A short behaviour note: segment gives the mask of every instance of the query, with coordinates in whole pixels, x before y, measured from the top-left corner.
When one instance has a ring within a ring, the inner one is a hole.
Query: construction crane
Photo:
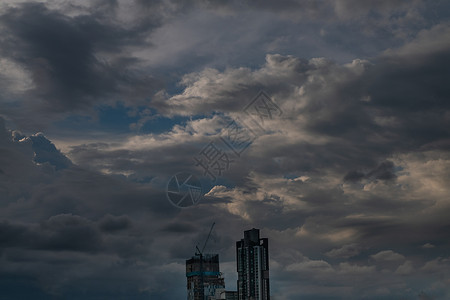
[[[196,245],[196,251],[195,255],[200,257],[200,296],[201,294],[204,299],[204,280],[203,261],[203,251],[204,251],[208,241],[209,241],[214,225],[215,227],[215,222],[213,222],[208,235],[201,250],[198,247],[198,245]]]
[[[215,225],[215,223],[214,221],[211,227],[207,237],[205,241],[201,251],[200,250],[198,247],[198,245],[196,246],[197,252],[196,251],[195,255],[203,255],[203,252],[211,236],[212,231]]]

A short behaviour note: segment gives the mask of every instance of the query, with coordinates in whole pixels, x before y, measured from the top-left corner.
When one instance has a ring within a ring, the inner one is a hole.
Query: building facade
[[[260,238],[259,229],[254,228],[244,232],[244,238],[236,242],[236,252],[237,262],[238,282],[237,280],[238,296],[239,300],[270,300],[269,273],[269,263],[268,238]]]
[[[238,295],[237,291],[225,291],[225,297],[222,299],[231,300],[238,300]]]
[[[203,255],[196,255],[186,261],[187,293],[188,291],[187,300],[211,300],[220,299],[220,295],[225,291],[225,287],[224,280],[220,272],[219,265],[219,254],[205,254]]]

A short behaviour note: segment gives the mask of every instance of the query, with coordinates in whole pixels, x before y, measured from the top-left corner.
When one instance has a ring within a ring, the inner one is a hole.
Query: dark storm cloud
[[[282,1],[275,4],[268,1],[229,2],[225,3],[214,1],[195,1],[184,3],[173,1],[136,1],[127,5],[118,1],[97,1],[89,6],[77,5],[25,4],[5,9],[1,18],[4,30],[2,56],[16,63],[30,76],[31,88],[13,96],[23,100],[20,111],[6,105],[4,109],[19,127],[30,129],[41,124],[45,118],[55,118],[55,111],[61,117],[60,113],[87,110],[100,103],[120,101],[143,104],[162,83],[148,72],[148,63],[155,60],[147,57],[146,50],[155,48],[152,35],[155,29],[161,29],[163,48],[154,51],[163,54],[164,64],[174,61],[185,71],[187,61],[202,65],[218,64],[223,67],[229,60],[220,56],[240,56],[250,59],[248,55],[225,50],[210,41],[217,39],[218,30],[222,31],[224,24],[205,32],[205,41],[197,40],[204,33],[188,27],[186,41],[194,40],[192,47],[183,52],[183,46],[165,37],[173,33],[176,40],[178,32],[170,26],[187,18],[186,23],[199,12],[211,12],[218,8],[218,15],[238,15],[243,12],[250,14],[249,19],[259,20],[259,13],[277,23],[275,30],[263,26],[247,33],[250,43],[246,47],[254,49],[262,44],[261,57],[268,52],[273,52],[269,45],[279,43],[277,32],[293,25],[288,23],[292,20],[310,22],[318,19],[330,22],[343,19],[361,20],[362,16],[380,15],[388,24],[380,21],[374,22],[371,26],[390,26],[390,21],[394,22],[416,6],[407,6],[403,1],[381,2],[370,4],[342,0],[335,3],[304,1]],[[234,31],[218,37],[233,49],[241,48],[236,44]],[[259,31],[273,30],[269,38],[259,38],[265,34]],[[31,118],[32,111],[36,112],[38,107],[41,115]],[[283,39],[287,39],[299,31],[294,29]],[[288,17],[281,24],[277,19],[280,15]],[[316,27],[310,34],[316,35],[322,28]],[[228,91],[228,97],[234,97],[235,93]],[[129,14],[135,14],[131,23]],[[282,52],[292,52],[288,47]],[[230,23],[219,18],[218,22]],[[161,60],[161,56],[155,55],[157,60]],[[200,69],[191,65],[189,69]],[[412,22],[401,20],[405,24]],[[307,45],[297,45],[301,48]]]
[[[352,171],[346,174],[344,178],[344,181],[358,181],[364,178],[369,179],[392,180],[396,178],[395,172],[394,165],[391,161],[387,161],[383,162],[378,166],[374,169],[370,171],[365,174],[361,172],[357,171]]]
[[[284,17],[291,18],[295,20],[320,18],[325,21],[327,17],[344,18],[359,18],[364,15],[371,13],[375,13],[381,15],[389,15],[403,10],[408,7],[407,3],[403,0],[391,1],[378,1],[375,3],[370,3],[352,0],[339,0],[331,2],[321,0],[317,1],[283,0],[275,2],[269,0],[257,1],[253,0],[245,1],[225,1],[227,2],[212,0],[195,0],[189,1],[182,4],[173,1],[172,4],[179,9],[191,9],[194,7],[201,7],[209,9],[223,10],[226,14],[232,12],[236,13],[245,9],[266,11],[279,14]],[[159,1],[151,1],[141,0],[137,2],[144,6],[154,6]]]
[[[158,192],[148,187],[138,189],[119,178],[105,176],[97,172],[84,170],[74,165],[47,139],[41,135],[36,135],[39,141],[36,145],[31,137],[25,137],[18,141],[13,138],[18,136],[17,131],[14,135],[3,126],[0,130],[0,165],[5,177],[0,183],[0,187],[3,191],[2,198],[3,203],[16,203],[9,213],[14,214],[19,213],[18,218],[22,209],[26,210],[30,209],[34,210],[33,216],[28,216],[28,219],[38,220],[42,218],[47,218],[59,213],[69,212],[82,214],[83,212],[90,211],[98,218],[106,214],[106,212],[95,212],[108,202],[109,212],[119,216],[127,211],[126,206],[133,211],[132,206],[143,207],[153,207],[157,210],[162,209],[161,212],[170,207],[170,205],[161,205],[151,200],[153,192],[157,198]],[[126,226],[126,219],[104,219],[106,228]],[[8,214],[8,208],[2,210],[3,217]],[[96,202],[85,201],[94,197]],[[130,198],[136,200],[133,204],[129,202]],[[22,199],[28,199],[28,201],[19,201]]]
[[[360,246],[356,244],[350,244],[340,247],[342,248],[337,248],[333,249],[326,253],[324,254],[330,257],[349,258],[358,255],[361,251],[362,250]]]
[[[132,102],[136,100],[140,101],[148,95],[156,84],[156,80],[149,75],[137,74],[134,67],[138,60],[127,54],[123,47],[150,46],[145,40],[146,35],[157,25],[158,21],[154,19],[126,29],[120,26],[115,22],[102,17],[101,14],[86,14],[70,17],[59,11],[50,9],[44,4],[35,4],[27,3],[18,7],[10,8],[2,13],[0,20],[3,29],[1,55],[17,63],[30,73],[33,83],[33,88],[26,92],[24,110],[28,111],[28,106],[51,112],[64,112],[89,108],[101,102],[123,100]]]
[[[165,231],[173,233],[182,233],[193,232],[199,229],[197,228],[195,228],[192,224],[188,223],[179,222],[177,223],[172,223],[167,225],[164,229]]]
[[[103,218],[99,221],[99,225],[100,229],[107,232],[110,231],[115,231],[127,229],[131,227],[132,225],[132,221],[128,216],[124,216],[116,217],[108,214]]]
[[[33,297],[39,291],[46,295],[46,299],[53,298],[58,299],[66,298],[64,294],[70,295],[69,297],[77,298],[77,291],[70,284],[66,284],[67,280],[81,284],[92,293],[97,294],[99,290],[103,290],[102,294],[109,293],[115,294],[120,298],[122,293],[145,296],[149,297],[146,292],[138,293],[139,287],[145,286],[145,282],[141,281],[131,270],[127,257],[137,257],[146,253],[146,248],[149,244],[144,237],[133,235],[123,235],[119,238],[109,235],[103,237],[94,222],[78,216],[68,215],[56,215],[38,225],[29,224],[24,230],[23,225],[11,224],[2,224],[1,228],[2,242],[2,276],[15,277],[27,276],[31,282],[27,283],[21,283],[21,288],[15,287],[8,289],[2,288],[2,296],[11,297],[19,297],[21,289],[27,289],[36,281],[36,291],[30,291],[29,297]],[[113,270],[116,276],[131,279],[134,283],[121,280],[117,282],[122,287],[122,291],[116,289],[112,286],[104,286],[99,279],[108,280],[109,285],[116,280],[107,274]],[[3,237],[8,234],[16,234],[16,239],[5,242]],[[98,281],[93,287],[88,283]],[[113,266],[120,260],[120,266]],[[122,258],[114,258],[116,254]],[[131,291],[124,292],[127,288]]]
[[[53,251],[97,251],[101,246],[101,236],[99,232],[89,221],[82,217],[64,214],[66,215],[57,215],[52,217],[40,224],[39,230],[42,236],[40,241],[39,234],[32,235],[36,238],[34,246],[39,249],[43,249]]]
[[[49,141],[43,134],[37,134],[29,137],[32,143],[32,148],[35,154],[34,159],[35,163],[48,163],[55,166],[56,170],[67,168],[71,166],[72,162],[63,154],[56,148],[54,144]]]
[[[131,184],[120,178],[114,178],[94,172],[90,172],[73,165],[62,169],[48,168],[45,163],[36,164],[32,161],[35,157],[31,139],[16,132],[14,133],[2,127],[0,131],[0,165],[5,175],[0,184],[1,193],[0,201],[2,206],[0,228],[1,276],[11,278],[29,277],[29,282],[21,281],[22,287],[2,288],[2,296],[15,297],[26,294],[31,297],[41,293],[47,298],[68,298],[62,295],[77,298],[78,292],[71,285],[76,282],[84,286],[89,295],[109,294],[127,298],[154,297],[166,299],[179,297],[176,290],[169,292],[162,292],[166,283],[163,279],[153,280],[148,277],[161,272],[176,275],[175,271],[158,262],[159,252],[151,246],[155,238],[163,237],[167,234],[158,234],[161,227],[177,213],[162,194],[147,186]],[[61,154],[50,141],[39,135],[43,144],[37,148],[43,151],[47,149],[46,160],[51,162],[60,159]],[[139,262],[141,271],[135,270],[136,258]],[[106,285],[101,283],[102,279],[108,281]],[[160,211],[154,216],[152,211]]]
[[[105,218],[127,219],[126,215],[116,217],[108,215],[96,222],[76,215],[68,214],[62,214],[53,216],[46,220],[37,224],[30,223],[26,224],[20,223],[12,223],[8,221],[3,221],[0,227],[2,246],[2,251],[6,251],[16,248],[29,249],[37,251],[42,251],[57,252],[68,251],[83,252],[92,254],[101,253],[112,253],[132,255],[138,245],[145,242],[142,236],[137,236],[131,239],[128,234],[122,235],[123,239],[115,239],[110,236],[103,235],[101,231],[106,231],[110,234],[118,228],[105,228]],[[128,245],[126,248],[124,242]]]
[[[178,172],[179,170],[192,168],[193,156],[199,149],[194,145],[185,145],[184,151],[180,151],[177,145],[171,145],[163,146],[153,150],[145,149],[132,151],[128,149],[110,150],[106,149],[107,153],[103,149],[99,149],[92,145],[82,145],[75,147],[71,150],[69,155],[80,164],[90,169],[107,168],[110,172],[118,174],[125,174],[130,171],[130,179],[134,179],[138,181],[144,180],[148,180],[157,175],[169,176]]]

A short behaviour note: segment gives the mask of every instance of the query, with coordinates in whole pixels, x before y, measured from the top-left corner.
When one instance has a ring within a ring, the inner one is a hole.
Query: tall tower
[[[244,231],[244,238],[236,242],[237,269],[238,273],[238,282],[237,280],[238,296],[238,300],[270,300],[269,275],[269,263],[268,240],[267,238],[260,238],[259,229],[254,228],[250,230]]]
[[[225,292],[225,286],[223,277],[221,275],[219,268],[219,254],[199,254],[186,261],[186,269],[188,300],[203,300],[220,299],[220,294]]]

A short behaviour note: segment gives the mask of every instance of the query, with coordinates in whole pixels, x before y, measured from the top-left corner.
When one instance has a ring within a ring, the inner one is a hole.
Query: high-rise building
[[[244,232],[244,238],[236,242],[237,269],[238,273],[237,287],[238,289],[238,300],[270,300],[269,275],[269,263],[268,240],[267,238],[260,238],[259,229],[254,228]]]
[[[219,254],[205,254],[201,255],[199,254],[186,261],[186,269],[188,300],[207,300],[220,299],[220,295],[225,291],[225,287],[224,280],[220,272],[219,265]]]
[[[222,299],[231,300],[238,300],[238,295],[237,291],[225,291],[225,297]]]

